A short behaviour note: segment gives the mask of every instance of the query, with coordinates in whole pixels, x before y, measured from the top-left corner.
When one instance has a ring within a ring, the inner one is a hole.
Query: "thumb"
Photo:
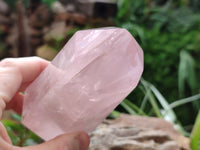
[[[23,150],[87,150],[89,145],[89,137],[86,133],[82,132],[77,132],[75,133],[65,134],[57,137],[52,140],[49,141],[35,146],[26,147],[25,146]]]

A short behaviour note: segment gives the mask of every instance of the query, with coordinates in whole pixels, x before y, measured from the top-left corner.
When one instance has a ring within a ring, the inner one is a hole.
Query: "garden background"
[[[61,3],[55,0],[37,0],[33,1],[29,0],[20,1],[14,0],[2,0],[0,3],[0,58],[13,57],[19,57],[35,55],[51,60],[74,33],[78,30],[108,26],[115,26],[127,29],[136,39],[144,51],[144,70],[142,78],[137,88],[113,111],[109,117],[114,118],[123,112],[135,115],[154,116],[162,118],[172,123],[182,134],[191,138],[192,148],[195,150],[200,140],[200,115],[197,117],[200,107],[200,83],[199,85],[200,68],[200,0],[126,0],[110,1],[109,5],[97,7],[91,6],[95,8],[91,14],[83,13],[84,10],[78,12],[74,1],[61,1]],[[17,145],[30,145],[41,141],[40,139],[15,121],[5,120],[3,122],[6,126],[13,143]],[[14,120],[20,120],[20,116],[13,114]],[[66,9],[68,5],[68,13],[63,13]],[[28,134],[23,134],[25,129]]]

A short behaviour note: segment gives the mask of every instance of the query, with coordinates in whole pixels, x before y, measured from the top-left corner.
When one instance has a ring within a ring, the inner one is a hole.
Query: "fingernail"
[[[70,142],[69,140],[66,146],[66,150],[87,150],[89,143],[89,138],[87,134],[83,132],[81,132],[79,133],[72,138]]]
[[[81,143],[79,139],[75,137],[71,139],[72,140],[67,141],[65,148],[65,150],[81,150],[80,147]]]
[[[80,143],[80,150],[87,150],[89,145],[89,138],[88,134],[87,134],[83,132],[82,131],[79,135],[79,138],[78,136]]]

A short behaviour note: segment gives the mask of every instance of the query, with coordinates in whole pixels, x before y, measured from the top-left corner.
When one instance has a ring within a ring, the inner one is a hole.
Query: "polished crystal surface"
[[[22,118],[22,123],[38,135],[45,140],[49,140],[60,134],[83,130],[89,133],[95,129],[97,125],[101,123],[118,104],[137,86],[143,70],[143,54],[142,50],[136,41],[127,30],[113,27],[114,28],[102,28],[78,31],[74,35],[54,59],[32,84],[26,89]]]

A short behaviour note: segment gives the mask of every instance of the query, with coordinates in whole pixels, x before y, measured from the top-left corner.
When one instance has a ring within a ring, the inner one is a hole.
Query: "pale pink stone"
[[[73,36],[51,63],[27,89],[25,92],[25,102],[24,100],[22,123],[42,138],[46,140],[49,140],[60,134],[83,130],[89,133],[94,130],[96,126],[102,122],[109,113],[137,86],[143,70],[143,53],[141,48],[132,36],[127,30],[119,28],[98,28],[100,29],[95,29],[79,31]]]

